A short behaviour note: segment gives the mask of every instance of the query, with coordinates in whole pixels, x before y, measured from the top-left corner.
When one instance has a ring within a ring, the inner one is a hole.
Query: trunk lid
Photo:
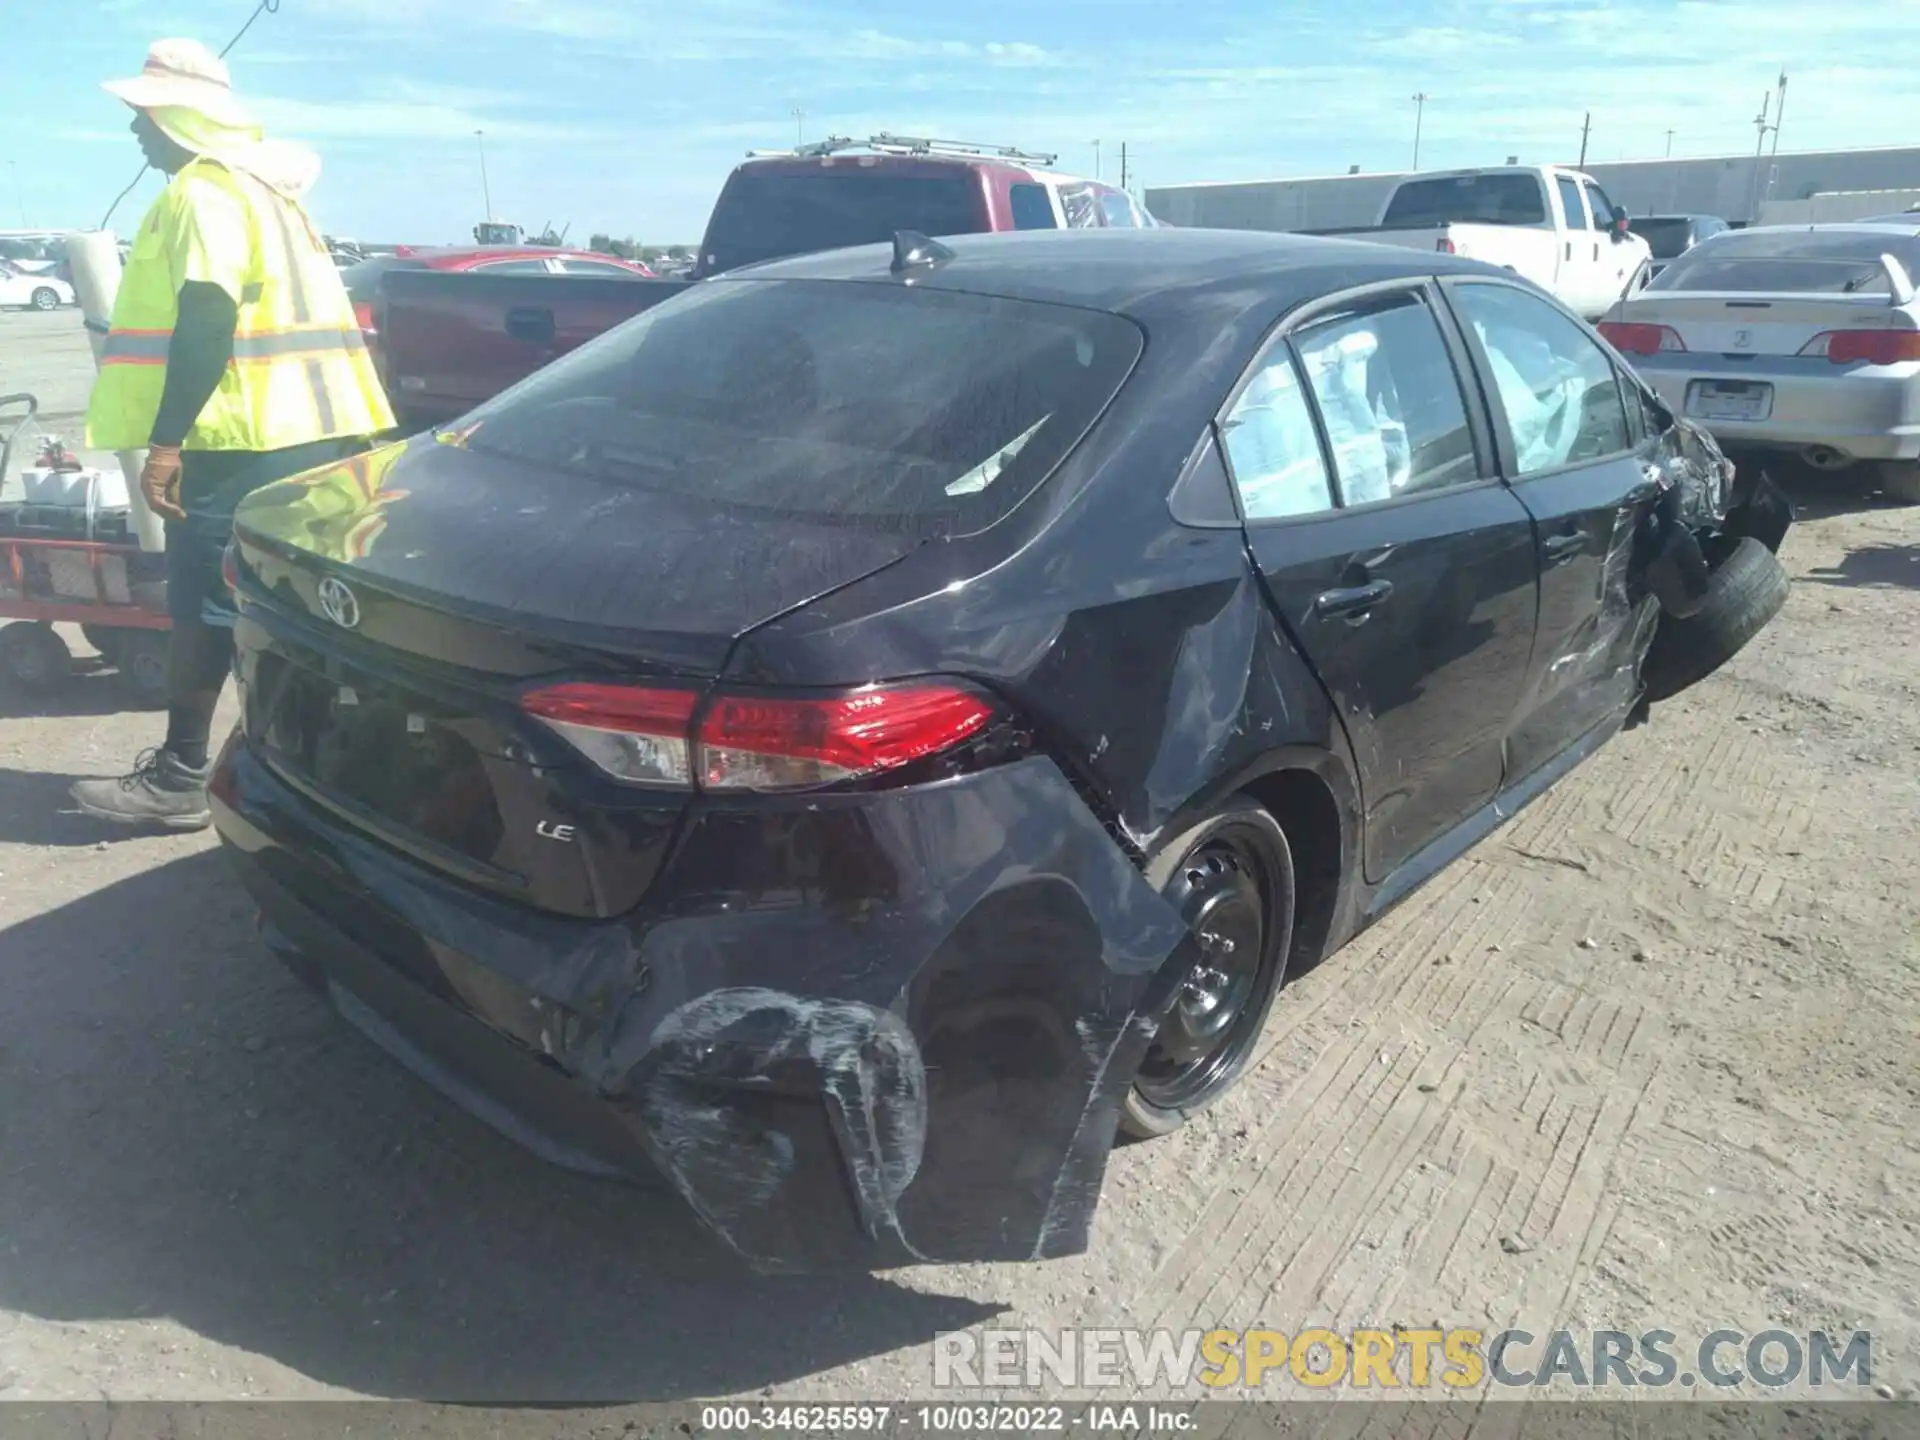
[[[1835,330],[1909,328],[1904,316],[1891,308],[1887,296],[1798,295],[1647,290],[1621,303],[1618,317],[1627,322],[1665,325],[1678,333],[1689,352],[1735,359],[1796,355],[1819,334]]]
[[[737,635],[817,595],[882,567],[920,543],[912,534],[845,530],[547,473],[426,436],[258,491],[240,506],[235,532],[245,573],[239,643],[246,734],[283,778],[339,818],[447,873],[545,909],[584,916],[621,914],[642,898],[690,795],[619,786],[522,713],[518,698],[538,677],[662,680],[698,688],[720,672]]]

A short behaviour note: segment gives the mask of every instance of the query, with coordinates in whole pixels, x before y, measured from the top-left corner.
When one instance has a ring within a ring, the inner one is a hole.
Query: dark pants
[[[233,612],[221,571],[223,553],[231,535],[235,508],[247,495],[268,484],[354,455],[369,447],[365,439],[340,439],[320,441],[268,452],[185,451],[179,496],[187,519],[165,522],[168,609],[171,619],[169,748],[205,749],[213,710],[231,666]]]

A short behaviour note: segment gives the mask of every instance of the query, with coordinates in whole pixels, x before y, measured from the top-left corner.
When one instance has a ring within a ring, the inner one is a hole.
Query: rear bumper
[[[948,783],[778,811],[709,811],[695,820],[639,915],[603,923],[550,916],[471,892],[345,829],[285,783],[238,737],[222,756],[213,788],[217,828],[261,910],[268,943],[368,1036],[486,1121],[557,1162],[604,1173],[663,1172],[714,1232],[754,1262],[790,1268],[1047,1258],[1085,1249],[1121,1102],[1187,951],[1187,932],[1048,760],[1033,759]]]
[[[1680,353],[1634,358],[1635,368],[1675,414],[1685,416],[1689,386],[1696,380],[1759,381],[1773,386],[1773,409],[1766,421],[1700,421],[1724,444],[1796,449],[1826,444],[1855,459],[1920,459],[1920,365],[1839,367],[1817,358],[1783,357],[1715,366],[1711,356]]]

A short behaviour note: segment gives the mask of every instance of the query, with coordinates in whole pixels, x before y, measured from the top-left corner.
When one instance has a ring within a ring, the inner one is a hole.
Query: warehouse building
[[[1842,220],[1900,212],[1920,201],[1920,146],[1796,152],[1756,159],[1754,155],[1596,163],[1586,166],[1614,201],[1635,214],[1707,214],[1739,223],[1783,223]],[[1173,186],[1147,190],[1146,205],[1161,221],[1178,226],[1285,231],[1371,226],[1390,191],[1408,172]]]

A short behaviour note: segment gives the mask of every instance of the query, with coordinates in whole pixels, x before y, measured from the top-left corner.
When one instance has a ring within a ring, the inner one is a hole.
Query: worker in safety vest
[[[166,519],[168,608],[172,619],[167,739],[123,778],[78,782],[72,792],[84,812],[115,821],[195,830],[211,822],[206,793],[211,719],[230,667],[232,612],[220,568],[237,501],[265,484],[365,451],[374,435],[396,425],[336,268],[299,201],[319,171],[317,157],[302,147],[265,140],[233,94],[225,63],[197,41],[156,41],[140,77],[104,86],[136,111],[131,127],[150,165],[171,178],[138,229],[121,281],[87,418],[87,442],[100,450],[148,450],[139,486],[148,505]]]

